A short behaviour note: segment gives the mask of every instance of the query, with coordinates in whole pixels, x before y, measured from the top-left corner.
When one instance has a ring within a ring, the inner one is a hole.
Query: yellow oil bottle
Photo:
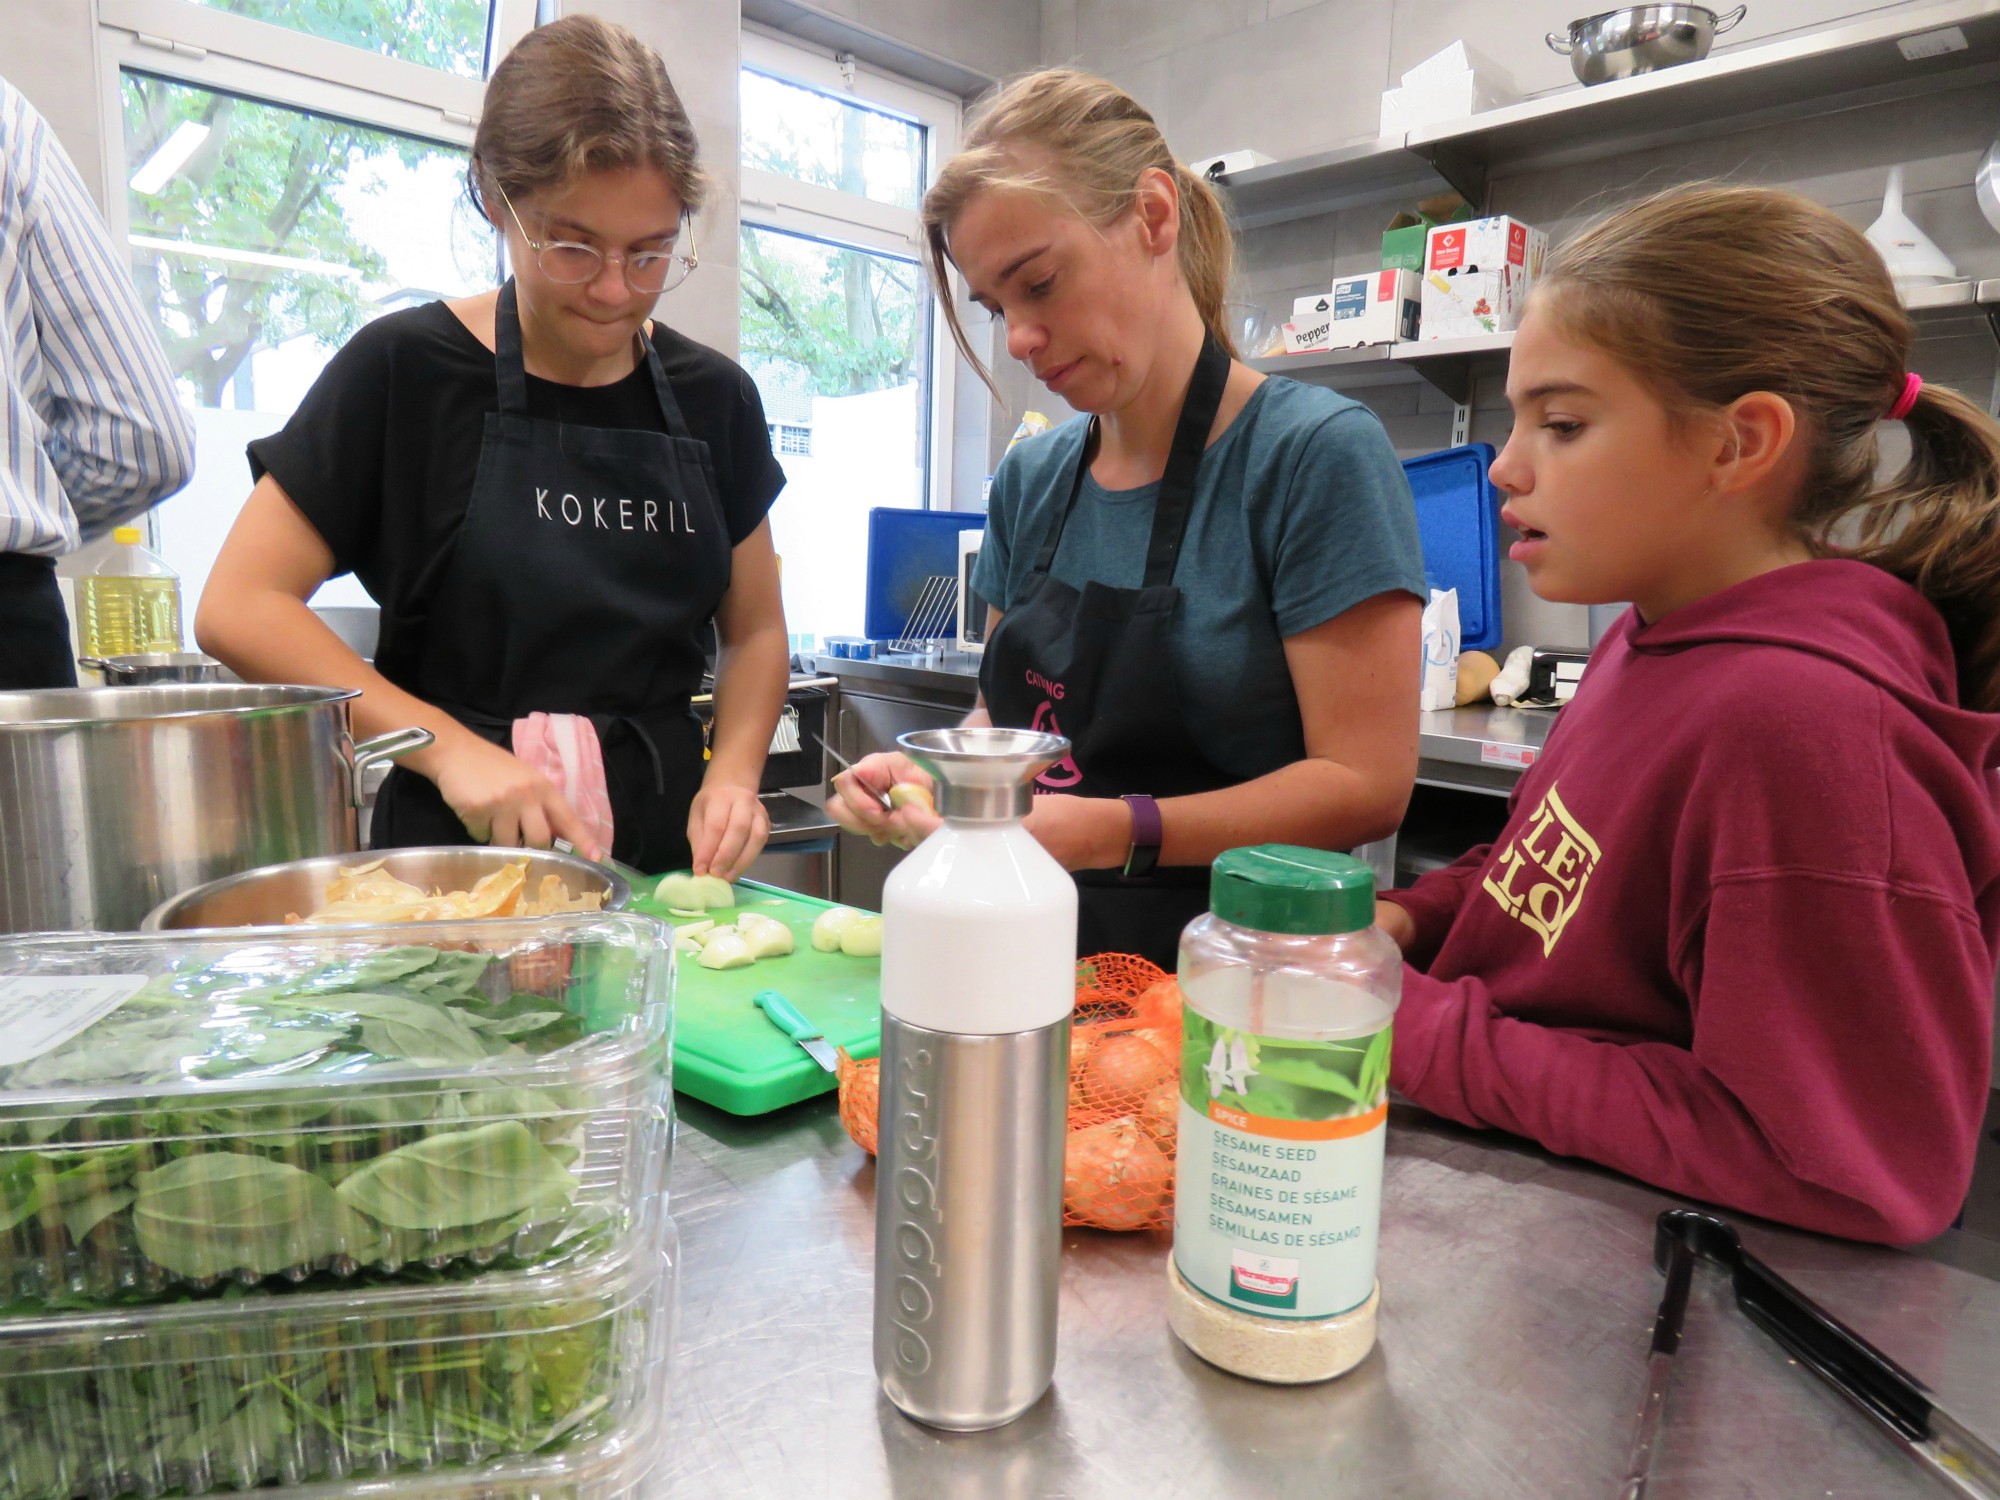
[[[83,654],[95,658],[158,652],[179,652],[182,648],[179,577],[167,563],[142,545],[138,527],[119,527],[113,532],[113,548],[95,571],[77,581]]]

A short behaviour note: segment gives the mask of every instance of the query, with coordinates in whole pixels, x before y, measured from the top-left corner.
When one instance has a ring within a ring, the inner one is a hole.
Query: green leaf
[[[490,1222],[531,1209],[541,1212],[558,1210],[570,1202],[577,1182],[521,1121],[508,1120],[472,1129],[443,1132],[395,1150],[350,1175],[336,1190],[341,1201],[384,1225],[397,1229],[442,1230]]]
[[[360,1038],[364,1047],[382,1057],[429,1065],[485,1060],[489,1049],[455,1010],[412,1000],[391,1001],[391,997],[372,996],[361,1022]]]
[[[537,1032],[571,1019],[567,1012],[556,1010],[542,1010],[490,1018],[468,1013],[463,1016],[469,1026],[488,1034],[508,1038],[518,1037]]]
[[[328,1030],[305,1027],[274,1026],[259,1042],[247,1051],[246,1058],[255,1064],[267,1066],[288,1062],[320,1050],[344,1039],[347,1035],[346,1030]]]
[[[136,1175],[137,1197],[131,1216],[142,1254],[183,1277],[202,1278],[243,1270],[270,1275],[344,1252],[345,1245],[334,1190],[318,1176],[284,1163],[232,1152],[202,1152]]]
[[[402,1263],[460,1256],[476,1250],[496,1249],[508,1246],[519,1232],[535,1221],[537,1211],[529,1209],[498,1220],[437,1231],[394,1229],[384,1230],[378,1258],[389,1262]]]
[[[66,1230],[72,1244],[79,1244],[104,1220],[127,1209],[134,1203],[136,1195],[132,1189],[121,1188],[80,1199],[64,1205],[62,1211]]]
[[[435,963],[405,982],[410,987],[432,995],[470,996],[494,960],[491,954],[431,950],[437,955]]]

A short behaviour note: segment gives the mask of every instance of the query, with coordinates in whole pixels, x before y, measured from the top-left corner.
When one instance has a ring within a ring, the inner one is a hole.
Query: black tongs
[[[1637,1422],[1628,1475],[1620,1492],[1621,1500],[1640,1500],[1645,1494],[1672,1358],[1680,1342],[1695,1261],[1704,1258],[1729,1270],[1736,1304],[1793,1356],[1887,1432],[1891,1439],[1922,1463],[1954,1493],[1977,1500],[2000,1500],[2000,1453],[1943,1409],[1914,1377],[1744,1249],[1735,1228],[1718,1217],[1691,1209],[1665,1210],[1657,1220],[1653,1261],[1667,1281],[1654,1326],[1647,1396]]]

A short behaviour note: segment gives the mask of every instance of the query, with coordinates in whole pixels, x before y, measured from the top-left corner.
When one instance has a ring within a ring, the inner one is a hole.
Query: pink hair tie
[[[1921,377],[1913,372],[1906,375],[1901,393],[1885,414],[1884,420],[1893,421],[1900,421],[1906,418],[1913,408],[1923,384]]]

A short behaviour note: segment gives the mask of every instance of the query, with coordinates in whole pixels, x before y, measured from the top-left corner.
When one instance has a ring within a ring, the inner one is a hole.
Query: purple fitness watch
[[[1126,795],[1122,799],[1130,809],[1132,817],[1132,841],[1123,872],[1128,877],[1149,875],[1157,867],[1163,835],[1163,821],[1156,799],[1146,795]]]

